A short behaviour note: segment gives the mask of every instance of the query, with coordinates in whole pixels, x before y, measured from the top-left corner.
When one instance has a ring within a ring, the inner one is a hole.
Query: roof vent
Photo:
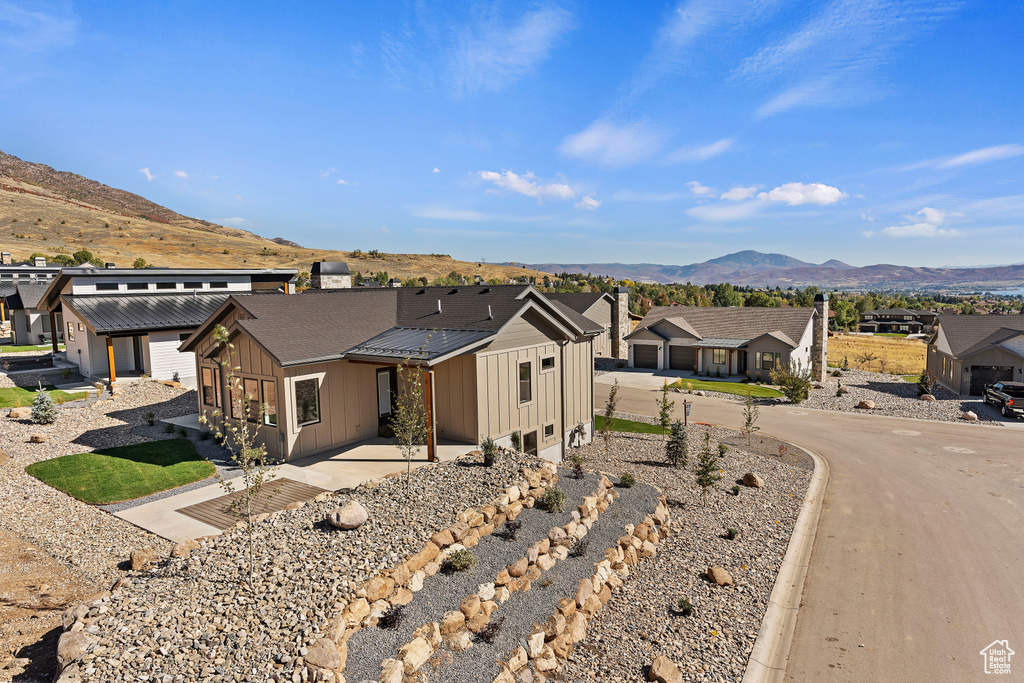
[[[442,300],[438,299],[437,313],[439,314],[442,312],[442,308],[441,301]]]
[[[487,319],[489,320],[493,319],[493,313],[492,315],[491,305],[488,305],[488,314]]]

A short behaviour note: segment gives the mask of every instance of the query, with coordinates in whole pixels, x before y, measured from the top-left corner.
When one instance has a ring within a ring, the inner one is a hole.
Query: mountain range
[[[705,261],[682,266],[645,263],[636,264],[616,263],[541,263],[527,264],[532,269],[553,273],[587,273],[640,282],[709,284],[727,282],[737,285],[765,287],[813,287],[841,289],[997,289],[1021,286],[1024,282],[1024,264],[984,267],[932,268],[881,264],[859,267],[834,259],[819,264],[809,263],[786,255],[745,250]]]

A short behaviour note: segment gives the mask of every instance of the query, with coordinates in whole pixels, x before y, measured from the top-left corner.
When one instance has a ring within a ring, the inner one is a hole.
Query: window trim
[[[543,430],[544,439],[554,438],[554,423],[550,423],[552,424],[544,425]]]
[[[207,407],[216,408],[220,408],[220,367],[204,365],[200,367],[200,387],[202,404]],[[203,373],[209,371],[211,378],[211,393],[212,403],[207,402],[204,390],[206,386],[204,380]]]
[[[241,378],[242,390],[242,400],[245,401],[247,396],[251,397],[247,402],[246,421],[252,423],[258,423],[261,421],[260,382],[259,378],[242,376]],[[246,385],[251,382],[255,385],[255,390],[252,394],[246,389]]]
[[[713,354],[712,359],[712,365],[727,365],[727,354],[726,349],[713,348],[712,350]],[[721,361],[718,360],[719,354],[721,354]]]
[[[66,338],[68,342],[75,342],[75,323],[72,321],[67,321],[67,333]]]
[[[533,400],[533,385],[532,360],[520,361],[518,364],[518,373],[517,377],[519,405],[530,404]],[[524,381],[525,382],[528,394],[524,400],[523,396]],[[529,377],[524,380],[523,375],[524,365]]]
[[[265,408],[262,422],[263,426],[278,427],[278,393],[275,379],[260,379],[260,386],[262,404]],[[267,385],[271,386],[273,390],[273,401],[267,400]],[[271,406],[273,407],[273,412],[269,411]]]
[[[150,287],[148,282],[127,282],[126,285],[126,291],[149,291]]]
[[[326,380],[326,372],[314,373],[285,378],[285,386],[287,406],[290,413],[289,426],[292,433],[297,434],[303,427],[312,426],[323,421],[323,404],[320,398],[320,392]],[[319,421],[299,424],[298,417],[298,412],[295,392],[297,383],[302,381],[311,379],[317,382],[319,413]]]
[[[228,289],[230,284],[226,281],[212,281],[208,283],[210,289]]]
[[[545,356],[541,357],[540,362],[540,372],[549,372],[554,371],[556,367],[555,355],[550,356]],[[549,361],[551,363],[546,366]]]
[[[119,283],[103,282],[97,282],[94,286],[96,292],[107,291],[119,291]]]

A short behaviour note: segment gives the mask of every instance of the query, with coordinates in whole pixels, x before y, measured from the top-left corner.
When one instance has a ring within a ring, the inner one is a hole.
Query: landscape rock
[[[194,550],[198,549],[200,545],[195,539],[187,539],[177,543],[172,547],[171,554],[172,557],[181,558],[188,558]]]
[[[919,397],[920,401],[934,402],[936,401],[936,397],[934,395],[930,394],[924,394]]]
[[[759,475],[749,472],[743,476],[743,484],[746,486],[756,488],[762,488],[765,484]]]
[[[31,418],[31,407],[14,407],[9,410],[8,415],[9,419],[27,419]]]
[[[966,411],[961,414],[961,419],[967,421],[978,421],[978,416],[975,412],[971,411]]]
[[[30,443],[37,444],[43,444],[47,443],[48,439],[46,436],[38,434],[32,434],[29,439]]]
[[[404,667],[402,662],[394,659],[387,659],[382,662],[382,670],[379,683],[402,683],[404,675]]]
[[[89,650],[96,644],[96,639],[82,631],[66,632],[60,636],[57,646],[57,656],[58,664],[61,669],[65,668],[73,662],[79,660]]]
[[[857,403],[857,408],[860,409],[871,410],[875,409],[876,405],[873,400],[863,400]]]
[[[710,567],[707,571],[707,575],[708,579],[717,585],[721,586],[728,585],[733,585],[733,580],[730,574],[725,569],[718,567]]]
[[[310,645],[304,658],[306,664],[322,669],[334,672],[342,670],[345,665],[345,657],[334,641],[326,638],[320,638]],[[348,646],[343,643],[342,647],[346,650]]]
[[[660,683],[682,683],[682,677],[680,672],[675,664],[663,655],[659,655],[652,663],[648,673],[648,680]]]
[[[405,674],[411,674],[420,669],[429,659],[433,653],[433,650],[428,642],[422,637],[418,637],[399,648],[399,654],[401,658]]]
[[[364,507],[357,501],[351,500],[344,505],[333,510],[329,515],[327,519],[328,523],[333,527],[345,530],[351,530],[356,529],[363,525],[368,519],[368,514]]]
[[[131,551],[130,564],[132,571],[139,571],[153,561],[155,555],[155,551],[152,547],[147,547]]]

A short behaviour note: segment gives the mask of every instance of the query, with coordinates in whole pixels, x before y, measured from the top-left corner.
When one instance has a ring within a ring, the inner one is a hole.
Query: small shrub
[[[404,608],[401,604],[393,607],[380,617],[377,624],[379,628],[387,630],[397,628],[402,622],[404,618]]]
[[[727,454],[729,450],[729,446],[726,444],[718,443],[718,449],[719,455],[723,457]]]
[[[620,478],[619,485],[622,488],[630,488],[636,484],[635,476],[628,472],[622,474]]]
[[[562,512],[566,496],[564,491],[556,487],[553,487],[548,489],[538,502],[538,506],[550,513],[558,512]]]
[[[493,440],[488,436],[482,443],[482,449],[484,461],[484,465],[487,467],[493,466],[497,452],[497,448]]]
[[[840,382],[839,380],[837,389],[835,394],[837,398],[842,397],[843,395],[841,380]]]
[[[174,425],[169,423],[166,423],[162,431],[166,434],[170,434],[174,433],[175,429]]]
[[[573,454],[571,458],[572,466],[572,476],[576,479],[582,479],[584,473],[583,468],[583,458],[578,454]]]
[[[917,385],[917,390],[918,396],[929,395],[933,394],[934,387],[937,381],[936,374],[926,369],[920,375]]]
[[[514,431],[510,436],[510,440],[513,447],[516,452],[521,452],[522,448],[522,444],[521,433],[518,431]]]
[[[784,395],[794,404],[798,404],[807,399],[811,388],[811,371],[809,367],[804,367],[800,361],[784,363],[770,372],[770,377],[773,384],[777,385]]]
[[[73,370],[69,368],[64,368],[60,370],[60,374],[63,379],[67,379],[68,378],[73,374]]]
[[[683,616],[688,617],[693,614],[694,608],[692,604],[688,599],[684,598],[680,598],[677,603],[678,610]]]
[[[575,543],[572,547],[569,553],[570,556],[579,558],[584,557],[587,553],[589,545],[589,539],[585,537]]]
[[[466,571],[476,564],[476,558],[472,551],[467,549],[461,549],[453,552],[444,561],[443,567],[448,573]]]
[[[188,436],[188,431],[184,427],[181,427],[177,428],[176,433],[179,437],[183,438],[187,438]]]
[[[837,377],[837,378],[842,376],[842,373],[838,368],[831,373],[833,377]]]
[[[149,426],[154,426],[156,417],[155,413],[151,412],[144,413],[144,419]]]
[[[740,486],[738,485],[734,485],[731,490],[732,490],[733,495],[738,496],[740,492]]]
[[[35,424],[51,424],[56,422],[59,413],[59,409],[54,403],[49,393],[42,389],[38,392],[33,404],[31,414],[31,421]]]
[[[693,394],[693,385],[692,381],[688,381],[686,382],[687,392],[689,394]]]
[[[734,528],[729,527],[726,531],[725,536],[728,540],[734,540],[740,533]]]
[[[504,617],[499,617],[492,621],[477,634],[479,639],[485,643],[490,644],[494,642],[500,634],[504,621]]]
[[[199,436],[200,441],[204,441],[209,440],[210,436],[211,436],[210,432],[206,431],[200,431]]]
[[[504,535],[507,540],[514,541],[516,540],[518,532],[521,530],[522,523],[519,519],[507,521],[505,525]]]

